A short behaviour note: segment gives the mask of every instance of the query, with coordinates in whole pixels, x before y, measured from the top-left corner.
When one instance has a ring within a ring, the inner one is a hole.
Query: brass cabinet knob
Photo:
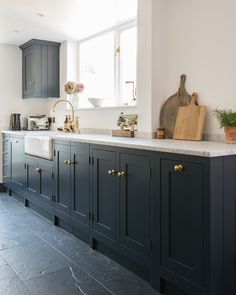
[[[119,177],[124,177],[125,176],[125,172],[121,171],[122,172],[118,172],[117,175]]]
[[[64,163],[65,165],[69,165],[70,160],[69,162],[69,160],[65,160]]]
[[[41,173],[41,169],[40,168],[36,168],[35,171],[35,173],[40,174]]]
[[[177,172],[179,172],[183,171],[184,168],[183,165],[179,164],[174,166],[174,170]]]
[[[108,175],[113,176],[117,173],[116,172],[113,168],[112,170],[108,170]]]
[[[72,160],[70,161],[69,161],[68,165],[73,165],[77,164],[77,162]]]

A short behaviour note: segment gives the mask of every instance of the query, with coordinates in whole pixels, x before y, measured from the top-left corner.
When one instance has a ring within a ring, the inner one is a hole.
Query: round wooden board
[[[186,79],[186,75],[181,75],[180,79],[180,83],[178,91],[173,95],[168,98],[163,105],[161,109],[160,116],[160,127],[165,129],[165,137],[168,138],[173,138],[173,135],[177,116],[178,108],[181,106],[186,106],[190,104],[191,99],[191,95],[186,91],[185,86]]]

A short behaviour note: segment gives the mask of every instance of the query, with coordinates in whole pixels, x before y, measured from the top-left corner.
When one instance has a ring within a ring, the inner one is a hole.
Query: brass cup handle
[[[174,170],[177,172],[179,172],[183,171],[184,168],[183,165],[179,164],[174,166]]]
[[[119,172],[117,174],[118,177],[122,177],[126,176],[125,172],[123,171]]]
[[[117,173],[116,172],[113,168],[112,170],[108,170],[108,172],[107,172],[109,176],[113,176]]]
[[[41,169],[40,168],[36,168],[35,171],[35,173],[40,174],[41,173]]]

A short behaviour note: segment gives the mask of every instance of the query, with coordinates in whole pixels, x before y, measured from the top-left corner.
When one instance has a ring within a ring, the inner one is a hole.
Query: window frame
[[[131,28],[137,27],[137,18],[134,18],[134,19],[127,21],[112,27],[106,30],[102,31],[90,36],[80,40],[78,43],[78,63],[79,61],[78,76],[79,80],[81,80],[81,74],[82,68],[81,70],[82,63],[80,63],[81,55],[80,46],[85,42],[91,40],[95,38],[111,32],[114,32],[114,82],[114,101],[112,102],[112,106],[123,106],[126,104],[122,104],[121,89],[122,88],[121,81],[121,55],[116,56],[116,50],[121,47],[120,46],[120,36],[122,32]],[[136,68],[136,82],[137,80],[137,67]],[[137,46],[138,48],[138,43]],[[136,64],[137,65],[137,61]]]

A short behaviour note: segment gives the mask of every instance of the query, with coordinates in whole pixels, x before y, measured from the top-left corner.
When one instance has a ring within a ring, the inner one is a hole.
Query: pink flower
[[[82,93],[84,90],[85,86],[81,83],[77,83],[75,90],[75,92],[80,93]]]

